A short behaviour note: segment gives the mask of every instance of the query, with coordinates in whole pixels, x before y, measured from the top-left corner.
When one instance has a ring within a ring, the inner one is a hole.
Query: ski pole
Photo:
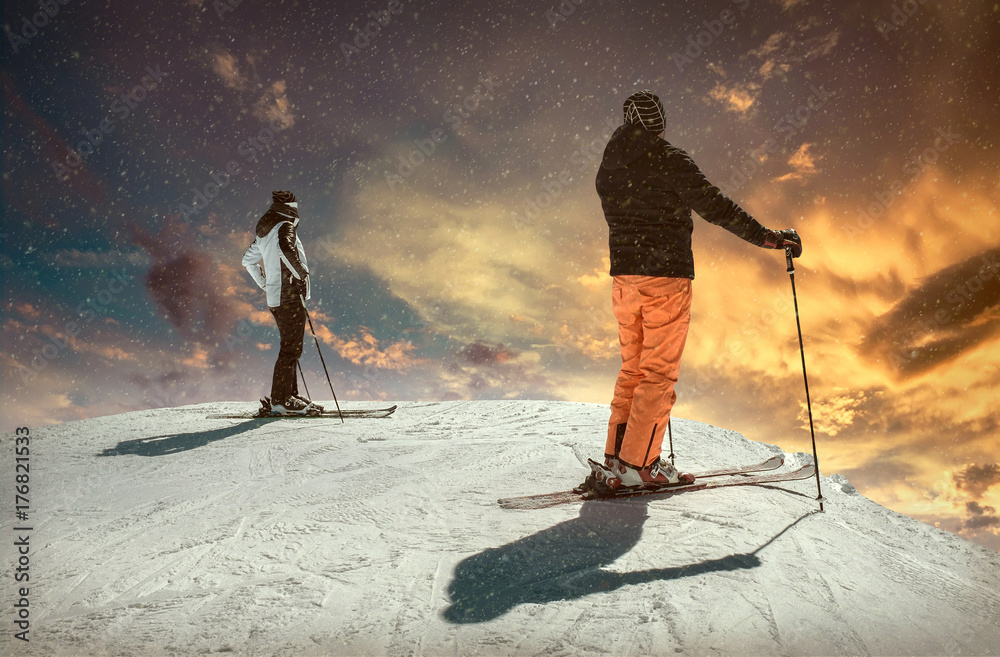
[[[297,360],[296,362],[302,383],[304,388],[306,392],[306,397],[311,400],[311,395],[308,390],[308,386],[307,386],[303,371],[302,370],[300,362]]]
[[[672,465],[674,465],[675,457],[673,448],[672,431],[671,419],[668,417],[668,431],[670,452],[669,457]]]
[[[820,473],[811,405],[804,352],[804,346],[799,316],[794,277],[794,269],[792,251],[790,246],[785,247],[787,270],[790,277],[793,294],[793,298],[800,349],[807,405],[815,467],[815,471],[820,511],[824,510],[823,500],[820,477]]]
[[[344,423],[343,415],[341,410],[326,366],[320,349],[319,344],[308,310],[306,306],[304,297],[300,295],[300,299],[308,321],[309,327],[314,339],[323,367],[329,385],[342,423]]]

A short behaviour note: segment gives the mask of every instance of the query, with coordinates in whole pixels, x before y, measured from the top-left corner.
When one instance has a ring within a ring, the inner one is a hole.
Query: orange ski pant
[[[613,277],[612,294],[613,310],[618,323],[622,360],[622,366],[616,382],[611,410],[605,454],[633,467],[646,467],[659,457],[663,438],[676,396],[674,387],[678,380],[680,362],[689,327],[693,282],[687,278],[676,278],[627,275]]]

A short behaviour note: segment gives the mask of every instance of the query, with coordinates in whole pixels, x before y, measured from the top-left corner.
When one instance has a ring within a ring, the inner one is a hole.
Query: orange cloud
[[[864,390],[831,397],[825,397],[818,400],[812,406],[812,412],[815,430],[832,437],[845,430],[852,428],[856,421],[863,412],[861,407],[867,398],[867,394]],[[803,428],[808,428],[807,406],[803,401],[799,415]]]
[[[41,317],[41,312],[34,307],[31,303],[23,302],[15,302],[13,305],[15,310],[28,319],[37,319]]]
[[[560,344],[568,346],[572,349],[594,360],[605,360],[619,356],[619,348],[616,329],[600,331],[595,334],[573,329],[564,324],[560,331],[561,337]]]
[[[181,363],[189,367],[192,367],[196,369],[207,369],[210,367],[208,350],[199,345],[196,345],[191,353],[181,360]]]
[[[595,269],[592,274],[583,274],[576,279],[586,287],[603,291],[609,290],[611,285],[612,279],[609,273],[610,269],[610,257],[603,257],[601,266]]]
[[[777,182],[781,182],[795,180],[802,180],[809,176],[814,175],[819,172],[816,167],[816,162],[819,158],[808,151],[813,144],[803,143],[788,160],[788,164],[792,167],[793,171],[773,179]]]
[[[323,324],[315,326],[317,337],[323,342],[334,348],[341,357],[356,365],[386,370],[403,371],[422,361],[411,357],[416,348],[412,343],[405,341],[397,341],[385,347],[380,347],[380,342],[367,327],[360,327],[360,335],[346,339],[336,335]]]
[[[240,89],[245,85],[246,81],[244,77],[240,72],[237,58],[231,52],[220,49],[212,55],[211,62],[212,69],[223,81],[229,87],[235,89]]]
[[[254,110],[255,116],[273,126],[279,126],[283,129],[293,126],[295,122],[291,109],[291,103],[286,93],[287,87],[285,80],[278,80],[270,85],[264,95],[255,103]]]
[[[753,106],[761,89],[760,85],[752,82],[727,84],[720,81],[709,93],[710,98],[724,104],[728,110],[744,114]]]

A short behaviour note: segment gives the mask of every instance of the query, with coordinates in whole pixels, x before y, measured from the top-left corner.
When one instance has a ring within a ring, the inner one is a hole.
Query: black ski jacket
[[[765,228],[709,182],[686,152],[638,126],[624,124],[614,132],[604,152],[596,183],[609,229],[610,275],[640,275],[685,278],[694,278],[694,269],[691,236],[693,230],[692,209],[708,221],[722,227],[752,244],[761,245],[765,238]]]

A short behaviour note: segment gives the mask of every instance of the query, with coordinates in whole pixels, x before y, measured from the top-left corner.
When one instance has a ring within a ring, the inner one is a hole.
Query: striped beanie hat
[[[625,123],[642,126],[645,130],[657,134],[665,130],[665,115],[662,103],[656,95],[649,91],[643,90],[634,93],[627,98],[623,105]]]

